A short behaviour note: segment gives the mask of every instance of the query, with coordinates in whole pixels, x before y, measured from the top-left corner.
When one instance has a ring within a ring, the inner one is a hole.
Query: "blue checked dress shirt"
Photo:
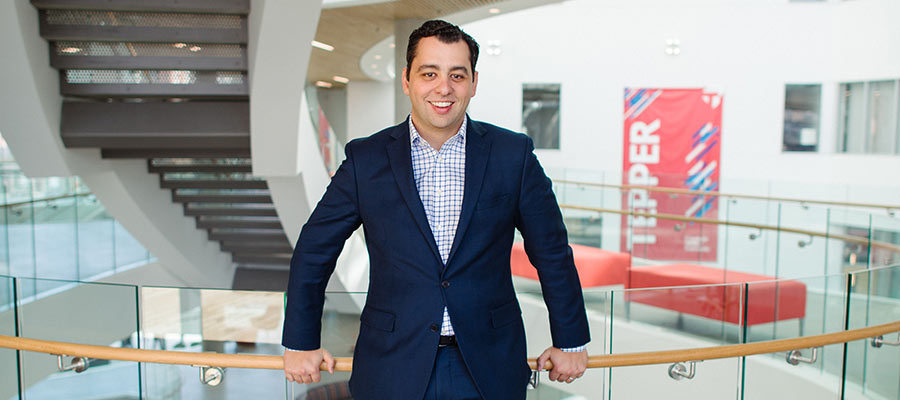
[[[467,115],[456,134],[445,142],[439,150],[435,150],[429,143],[420,136],[414,125],[411,116],[408,120],[410,134],[412,167],[415,183],[443,263],[446,264],[454,240],[461,211],[464,191],[466,153],[465,148],[467,121]],[[455,335],[447,308],[444,307],[441,336],[450,336]],[[567,352],[577,352],[585,350],[585,345],[580,347],[560,349]]]

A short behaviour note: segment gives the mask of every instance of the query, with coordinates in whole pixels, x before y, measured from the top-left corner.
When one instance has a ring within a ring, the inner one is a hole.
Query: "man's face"
[[[478,74],[471,70],[468,48],[464,41],[458,41],[450,44],[441,42],[437,37],[421,38],[417,46],[416,54],[410,66],[409,79],[404,68],[402,76],[404,94],[409,96],[412,107],[411,115],[416,128],[421,133],[429,135],[451,136],[457,132],[463,120],[469,101],[475,94]]]

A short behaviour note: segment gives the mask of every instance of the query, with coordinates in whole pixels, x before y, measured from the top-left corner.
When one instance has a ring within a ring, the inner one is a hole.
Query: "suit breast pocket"
[[[394,332],[395,317],[392,313],[375,309],[366,306],[360,316],[361,322],[366,325],[379,330],[387,332]]]

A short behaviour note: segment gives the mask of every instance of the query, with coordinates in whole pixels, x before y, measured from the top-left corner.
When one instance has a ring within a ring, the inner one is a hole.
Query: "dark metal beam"
[[[161,180],[160,185],[162,188],[177,189],[181,188],[188,189],[268,189],[266,181],[258,180],[218,180],[208,179],[198,180],[188,179],[166,180]]]
[[[248,150],[250,145],[249,122],[249,106],[247,102],[183,102],[179,103],[163,102],[141,103],[98,103],[65,101],[63,105],[61,115],[61,135],[65,147],[97,147],[107,149],[189,149],[206,150],[227,149]]]
[[[272,200],[270,196],[265,194],[185,194],[173,193],[173,202],[182,203],[266,203],[271,204]]]
[[[148,168],[150,173],[184,173],[188,172],[203,173],[248,173],[252,172],[252,165],[246,165],[212,164],[182,165],[158,165],[150,164]]]
[[[126,11],[211,13],[222,14],[250,14],[250,0],[114,0],[30,0],[37,9],[68,9],[91,10]]]
[[[109,159],[126,159],[169,158],[208,158],[231,157],[250,157],[250,149],[158,149],[151,148],[147,149],[102,149],[101,154],[102,158]]]
[[[270,216],[278,216],[274,208],[254,207],[226,207],[185,207],[184,214],[188,216]]]

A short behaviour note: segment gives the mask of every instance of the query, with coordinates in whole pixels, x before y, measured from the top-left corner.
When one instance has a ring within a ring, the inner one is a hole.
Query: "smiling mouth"
[[[450,107],[453,103],[454,102],[446,101],[441,101],[443,102],[437,101],[429,101],[429,103],[436,107],[441,108],[445,108]]]

